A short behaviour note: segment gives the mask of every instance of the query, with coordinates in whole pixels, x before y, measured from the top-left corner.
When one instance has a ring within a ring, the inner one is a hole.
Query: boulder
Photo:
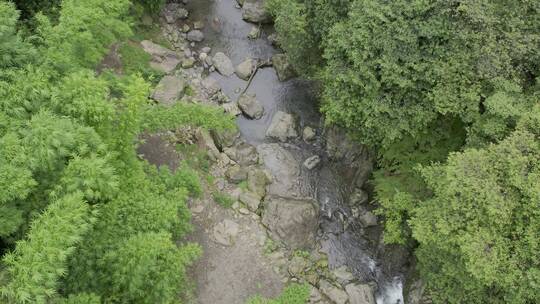
[[[263,161],[265,166],[269,171],[272,177],[273,181],[268,187],[268,193],[275,195],[282,195],[286,194],[290,196],[297,196],[299,191],[299,183],[300,165],[291,153],[278,144],[273,143],[271,144],[262,144],[257,147],[260,156]]]
[[[321,280],[319,284],[320,289],[323,294],[324,294],[332,301],[336,304],[346,304],[349,298],[346,292],[344,291],[340,288],[332,284],[325,280]]]
[[[195,135],[196,137],[198,146],[208,153],[209,157],[213,160],[216,161],[219,157],[220,153],[215,144],[214,140],[211,135],[209,131],[201,128],[198,128]]]
[[[221,151],[222,151],[226,148],[233,146],[236,141],[240,136],[238,129],[234,128],[236,129],[231,130],[227,130],[217,131],[212,130],[211,133],[217,148]]]
[[[348,295],[350,304],[376,304],[376,302],[373,289],[370,285],[366,284],[348,284],[345,288]]]
[[[250,39],[256,39],[260,37],[261,33],[261,31],[259,27],[257,26],[253,26],[249,33],[247,37]]]
[[[271,23],[272,19],[270,13],[266,10],[265,0],[245,0],[242,6],[242,18],[246,21],[254,23]]]
[[[356,206],[364,204],[368,202],[369,198],[368,193],[363,190],[359,188],[356,188],[351,195],[350,199],[349,200],[349,204],[352,206]]]
[[[364,213],[360,215],[359,220],[363,227],[369,227],[376,226],[377,224],[377,217],[370,211],[365,211]]]
[[[186,85],[185,81],[182,77],[178,76],[168,76],[163,77],[156,87],[154,91],[151,96],[151,98],[165,105],[169,106],[173,104],[183,96],[184,89]]]
[[[195,63],[195,59],[191,57],[189,58],[187,58],[182,61],[182,68],[187,69],[191,68],[193,67]]]
[[[320,157],[317,154],[306,159],[303,164],[308,170],[311,170],[315,168],[321,161]]]
[[[213,96],[219,92],[220,90],[221,92],[221,88],[219,84],[215,79],[211,77],[206,77],[208,78],[203,79],[201,84],[202,84],[203,89],[208,96]]]
[[[256,148],[254,146],[247,144],[244,143],[237,146],[234,153],[231,158],[241,165],[244,166],[248,166],[258,164],[259,160],[259,155]]]
[[[231,103],[226,103],[221,105],[224,111],[229,114],[233,116],[237,116],[241,114],[243,114],[242,113],[236,102],[229,102]]]
[[[226,178],[227,177],[231,182],[235,183],[239,183],[247,179],[247,171],[243,168],[238,165],[234,165],[230,167],[225,171]]]
[[[232,63],[228,56],[221,52],[217,52],[212,59],[212,63],[219,73],[225,76],[231,76],[234,72],[234,68]]]
[[[257,63],[257,61],[253,59],[249,58],[248,58],[237,66],[235,70],[236,75],[241,79],[245,80],[249,80],[250,77],[255,70]]]
[[[298,136],[295,125],[295,121],[294,117],[290,114],[281,111],[277,111],[274,116],[271,123],[266,132],[266,136],[277,139],[285,143],[288,139],[294,138]]]
[[[424,301],[425,283],[420,279],[415,279],[405,288],[404,293],[406,297],[407,302],[405,303],[410,304],[420,304],[425,303],[428,301]]]
[[[259,119],[263,116],[264,112],[264,109],[260,102],[256,99],[255,95],[247,94],[242,94],[238,100],[238,105],[241,111],[248,117],[252,119]]]
[[[285,54],[277,54],[273,56],[272,57],[272,63],[275,70],[280,81],[285,81],[296,76],[296,73]]]
[[[230,220],[226,219],[219,223],[213,228],[213,232],[212,237],[215,242],[224,246],[232,246],[234,243],[237,236],[240,231],[240,226],[236,223]]]
[[[317,204],[314,200],[308,199],[296,199],[276,197],[268,197],[264,203],[264,211],[262,219],[262,223],[268,228],[273,237],[282,241],[291,249],[308,248],[314,246],[315,235],[318,225],[318,209]]]
[[[202,32],[202,31],[196,29],[196,30],[189,31],[187,35],[187,40],[191,42],[200,42],[204,40],[204,35]]]
[[[167,73],[172,72],[181,61],[177,53],[171,50],[147,40],[143,40],[141,43],[143,50],[151,56],[150,66],[155,69],[162,72]]]
[[[304,141],[309,142],[313,140],[315,138],[316,134],[315,130],[312,128],[308,126],[304,128],[303,132],[302,137]]]
[[[195,21],[193,24],[193,28],[197,30],[200,30],[204,28],[204,22],[202,21]]]
[[[263,170],[256,168],[251,168],[248,172],[247,177],[247,181],[248,189],[252,192],[256,194],[262,199],[266,194],[266,187],[269,182],[267,175]]]
[[[253,212],[256,212],[261,202],[261,197],[257,194],[250,192],[242,192],[239,197],[240,202],[244,203],[248,208],[250,210]]]
[[[301,276],[306,268],[307,269],[309,265],[308,261],[304,258],[300,256],[294,256],[289,263],[288,269],[287,269],[290,275],[294,277],[301,277]]]

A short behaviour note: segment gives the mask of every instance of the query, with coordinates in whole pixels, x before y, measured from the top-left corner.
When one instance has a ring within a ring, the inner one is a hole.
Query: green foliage
[[[10,279],[9,283],[0,289],[1,293],[11,302],[22,303],[46,303],[56,292],[58,278],[66,274],[65,261],[74,249],[74,245],[81,241],[82,237],[90,226],[91,218],[89,206],[85,204],[80,193],[76,193],[64,197],[52,203],[45,212],[33,221],[26,240],[19,241],[14,251],[7,254],[4,258],[4,262],[7,266]]]
[[[15,25],[18,20],[19,14],[12,3],[1,1],[0,6],[0,69],[4,69],[14,67],[19,67],[27,61],[33,54],[33,49],[28,43],[24,42],[20,36],[16,31]]]
[[[249,300],[248,300],[247,304],[303,304],[307,303],[310,295],[310,286],[307,284],[291,284],[285,288],[282,294],[278,298],[274,299],[267,299],[257,296]]]
[[[119,50],[122,59],[122,63],[123,71],[126,75],[130,75],[139,74],[148,81],[153,82],[157,82],[164,74],[152,68],[149,63],[151,58],[151,56],[143,50],[140,46],[134,45],[134,42],[129,41],[122,44]]]
[[[101,302],[100,297],[94,294],[80,293],[82,294],[69,295],[66,299],[62,299],[58,301],[58,304],[101,304]]]
[[[226,194],[217,191],[212,194],[214,201],[220,205],[225,208],[231,208],[234,203],[234,202],[233,198]]]

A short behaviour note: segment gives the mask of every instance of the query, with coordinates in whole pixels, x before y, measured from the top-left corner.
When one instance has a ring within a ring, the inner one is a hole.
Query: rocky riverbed
[[[212,186],[229,195],[235,201],[230,209],[223,208],[214,201],[210,193],[190,203],[195,231],[190,239],[203,245],[204,255],[192,271],[197,287],[194,303],[243,303],[252,295],[276,296],[287,282],[307,282],[313,288],[310,303],[390,304],[403,303],[401,287],[409,256],[405,249],[394,246],[384,246],[381,241],[381,227],[364,187],[372,169],[372,158],[368,149],[351,141],[339,128],[322,126],[312,83],[294,78],[295,74],[286,58],[273,44],[275,38],[271,26],[265,25],[269,17],[261,0],[236,1],[232,0],[186,0],[180,3],[168,3],[157,21],[174,49],[168,49],[151,41],[143,41],[140,46],[152,56],[152,67],[167,73],[151,96],[156,102],[168,105],[178,102],[197,102],[217,105],[238,118],[239,132],[218,134],[197,130],[178,130],[151,136],[139,151],[153,163],[177,166],[180,158],[172,147],[176,142],[196,142],[212,161],[211,172],[215,178]]]

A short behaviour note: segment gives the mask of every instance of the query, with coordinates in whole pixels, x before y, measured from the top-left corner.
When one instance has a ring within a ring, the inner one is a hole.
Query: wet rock
[[[269,182],[269,180],[266,174],[263,170],[257,168],[253,168],[248,171],[247,182],[248,189],[259,196],[259,198],[263,198],[266,194],[266,187]]]
[[[272,63],[275,70],[280,81],[285,81],[296,76],[296,72],[295,72],[286,55],[284,54],[277,54],[273,56],[272,57]]]
[[[248,94],[244,94],[242,95],[241,95],[238,101],[238,105],[242,112],[248,117],[252,119],[259,119],[263,116],[264,112],[264,109],[261,103],[256,99],[255,95]]]
[[[204,34],[199,30],[193,30],[187,33],[187,40],[191,42],[200,42],[204,40]]]
[[[226,177],[232,182],[235,183],[239,183],[247,179],[247,171],[239,165],[235,165],[228,168],[225,173]]]
[[[346,292],[344,291],[340,288],[332,284],[325,280],[321,280],[319,284],[320,290],[325,295],[336,304],[346,304],[349,298]]]
[[[140,43],[144,51],[149,54],[152,58],[150,62],[151,67],[157,70],[165,73],[169,73],[173,71],[181,61],[177,53],[171,50],[147,40],[145,40]]]
[[[316,133],[314,129],[308,126],[304,128],[302,136],[304,141],[309,142],[315,139]]]
[[[303,164],[308,170],[311,170],[315,168],[321,161],[320,157],[318,155],[314,155],[305,160]]]
[[[248,58],[237,66],[235,70],[236,75],[241,79],[245,80],[249,80],[250,77],[255,70],[257,62],[254,59]]]
[[[266,132],[266,136],[269,137],[278,139],[283,142],[285,142],[289,139],[294,138],[298,136],[295,125],[295,121],[294,117],[290,114],[283,112],[279,111],[275,113],[275,114],[269,127]]]
[[[360,215],[359,220],[361,224],[365,227],[369,227],[376,226],[377,224],[377,217],[370,211],[365,211],[364,213]]]
[[[326,145],[327,155],[333,160],[341,162],[349,168],[349,172],[346,172],[346,178],[354,181],[357,187],[362,187],[369,177],[373,169],[373,161],[368,149],[364,146],[352,140],[345,131],[335,126],[332,126],[325,129]]]
[[[292,249],[309,248],[313,246],[315,238],[315,233],[318,226],[318,209],[315,200],[305,200],[276,197],[270,197],[265,200],[264,205],[264,211],[262,219],[262,223],[266,226],[272,235],[283,242]]]
[[[376,304],[373,288],[367,284],[348,284],[345,288],[348,295],[350,304]]]
[[[156,87],[154,91],[151,96],[151,98],[165,105],[169,106],[173,104],[182,97],[184,89],[186,85],[185,81],[182,77],[178,76],[164,76],[161,80]]]
[[[211,48],[207,46],[205,48],[204,46],[201,50],[201,52],[205,53],[210,54],[211,50]]]
[[[212,62],[215,67],[219,73],[225,76],[231,76],[234,72],[234,68],[232,63],[230,59],[224,53],[220,52],[217,52],[212,59]]]
[[[276,47],[279,47],[279,44],[278,35],[275,33],[272,34],[267,37],[268,40],[271,44],[272,45]]]
[[[184,33],[188,33],[191,29],[189,25],[185,24],[184,24],[181,29],[182,32]]]
[[[251,212],[256,212],[260,205],[261,201],[261,199],[259,195],[251,192],[244,192],[240,194],[239,199],[239,200],[247,206],[249,210],[253,211]]]
[[[246,21],[254,23],[271,23],[272,19],[270,14],[267,10],[265,4],[266,0],[245,0],[242,6],[242,18]]]
[[[354,278],[353,274],[349,271],[348,270],[346,266],[342,266],[333,270],[332,273],[335,277],[337,282],[341,284],[341,285],[345,285],[353,281],[355,279]]]
[[[268,187],[268,193],[276,195],[285,195],[296,196],[298,192],[299,182],[300,165],[291,153],[278,144],[272,143],[274,144],[263,144],[258,146],[257,149],[262,160],[272,176],[273,182]]]
[[[323,297],[321,293],[318,289],[313,286],[311,286],[311,290],[310,295],[308,302],[310,304],[329,304]]]
[[[249,32],[247,37],[250,39],[256,39],[260,37],[261,33],[260,27],[254,26]]]
[[[224,246],[231,246],[233,245],[240,230],[240,226],[236,223],[227,219],[214,226],[212,236],[215,242]]]

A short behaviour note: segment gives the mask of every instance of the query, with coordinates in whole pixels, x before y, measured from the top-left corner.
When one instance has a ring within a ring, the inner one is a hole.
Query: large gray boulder
[[[254,23],[271,23],[272,19],[270,13],[266,10],[265,0],[245,0],[242,7],[242,18],[246,21]]]
[[[356,284],[348,284],[345,289],[349,297],[349,304],[376,304],[376,302],[373,289],[370,285],[366,284]]]
[[[319,284],[321,292],[324,294],[331,300],[336,304],[346,304],[349,298],[346,292],[344,291],[340,288],[336,286],[325,280],[321,280]]]
[[[173,104],[183,96],[184,89],[186,85],[185,81],[182,77],[178,76],[168,76],[163,77],[156,87],[151,97],[153,99],[164,105],[169,106]]]
[[[259,155],[272,177],[272,183],[268,186],[267,190],[269,194],[278,195],[296,196],[300,195],[299,191],[300,187],[299,183],[300,165],[293,155],[287,150],[278,144],[273,143],[271,144],[262,144],[257,147]]]
[[[199,30],[193,30],[187,33],[187,40],[191,42],[200,42],[204,40],[204,34]]]
[[[306,199],[305,200],[276,197],[268,197],[264,203],[264,211],[262,219],[262,223],[268,228],[273,237],[282,241],[292,249],[309,248],[313,246],[315,239],[315,235],[318,225],[318,211],[317,204],[314,200]]]
[[[244,94],[242,95],[241,95],[238,101],[238,105],[239,107],[246,116],[252,119],[259,119],[263,116],[264,112],[264,109],[260,102],[256,99],[255,95],[248,94]]]
[[[272,63],[275,70],[280,81],[285,81],[296,76],[296,73],[285,54],[275,54],[277,55],[272,56]]]
[[[237,66],[235,70],[236,75],[241,79],[246,80],[248,80],[255,70],[257,64],[256,60],[249,58],[244,61]]]
[[[266,132],[266,136],[277,139],[285,143],[288,139],[295,138],[299,135],[296,130],[295,121],[294,117],[290,114],[278,110],[275,114],[269,127]]]
[[[267,175],[263,170],[256,168],[252,168],[248,170],[247,179],[247,185],[249,190],[259,196],[259,198],[263,198],[266,194],[266,186],[270,181]]]
[[[179,20],[188,18],[189,14],[189,13],[186,9],[181,7],[180,4],[176,3],[168,3],[163,9],[162,15],[167,23],[172,24]]]
[[[173,71],[181,61],[177,53],[160,45],[154,43],[148,40],[143,40],[141,43],[143,50],[151,56],[150,66],[157,70],[165,73],[169,73]]]
[[[231,76],[234,72],[234,68],[232,62],[228,56],[221,52],[217,52],[212,59],[213,64],[219,73],[225,76]]]

